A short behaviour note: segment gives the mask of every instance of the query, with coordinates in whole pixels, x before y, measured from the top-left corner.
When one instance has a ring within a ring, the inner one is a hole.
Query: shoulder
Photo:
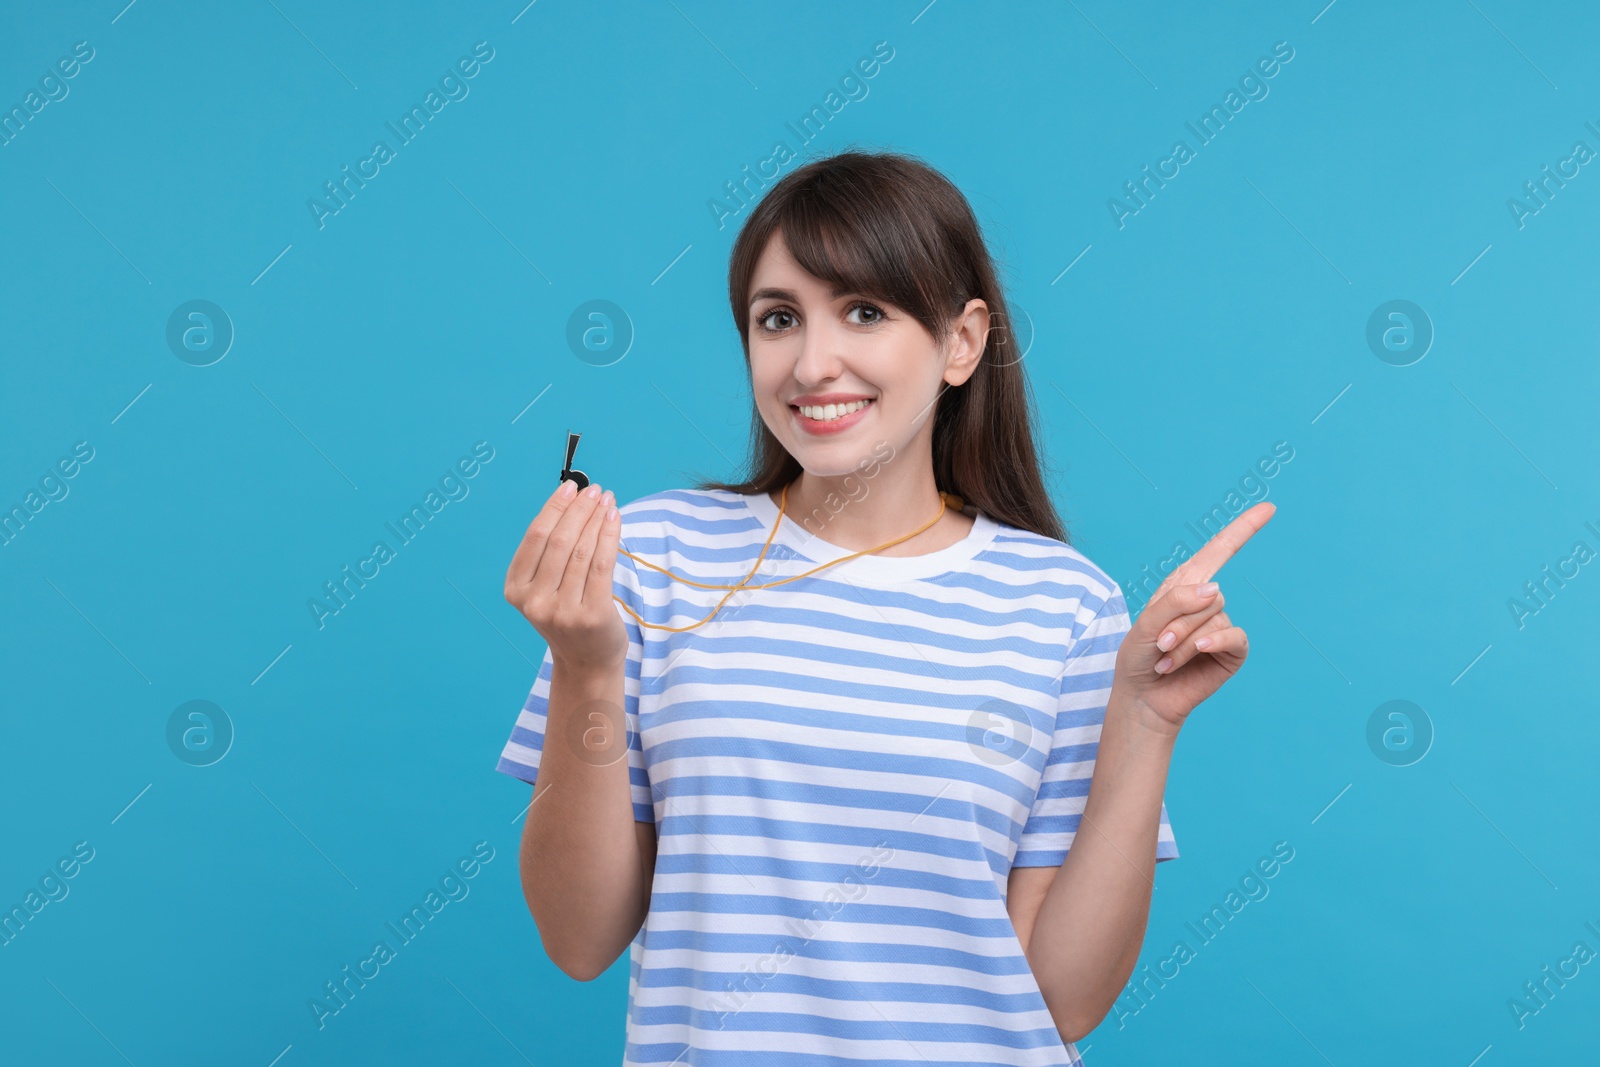
[[[755,521],[740,495],[726,490],[689,488],[672,488],[648,494],[618,506],[624,540],[645,550],[661,553],[687,546],[724,546],[747,539]]]
[[[625,527],[643,527],[653,524],[687,526],[702,522],[741,517],[745,512],[741,496],[728,491],[691,488],[673,488],[659,491],[637,498],[619,506],[619,513]]]
[[[1108,572],[1082,551],[1065,542],[995,520],[996,528],[993,540],[980,558],[981,562],[1011,576],[1008,580],[1033,587],[1056,605],[1058,610],[1071,616],[1070,626],[1075,637],[1097,617],[1103,615],[1126,614],[1127,608],[1121,588]]]

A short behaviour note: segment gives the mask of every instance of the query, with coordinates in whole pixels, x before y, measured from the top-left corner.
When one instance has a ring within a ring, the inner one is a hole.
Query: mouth
[[[808,406],[806,410],[791,404],[790,409],[797,424],[807,433],[822,436],[840,433],[857,423],[874,407],[875,398],[843,405],[830,405],[819,408]],[[807,409],[815,414],[807,414]]]

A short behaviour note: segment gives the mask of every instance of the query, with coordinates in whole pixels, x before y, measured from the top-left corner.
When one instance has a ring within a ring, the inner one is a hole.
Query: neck
[[[878,553],[884,556],[915,556],[937,551],[963,539],[971,529],[974,519],[944,506],[930,468],[913,477],[892,480],[888,469],[881,468],[877,477],[866,479],[854,473],[838,477],[825,477],[804,473],[788,487],[786,501],[782,488],[768,494],[775,504],[783,504],[786,516],[814,537],[852,551],[863,551],[904,536],[932,522],[928,529]]]

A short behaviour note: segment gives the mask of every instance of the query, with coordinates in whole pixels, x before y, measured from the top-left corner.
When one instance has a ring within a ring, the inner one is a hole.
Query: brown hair
[[[796,263],[821,281],[889,303],[918,320],[942,346],[948,339],[955,317],[972,297],[986,301],[992,326],[978,367],[961,387],[944,386],[936,404],[931,460],[937,489],[957,494],[995,520],[1067,543],[1067,535],[1044,486],[1033,439],[1034,405],[997,273],[969,203],[951,181],[919,159],[900,153],[847,151],[806,164],[783,178],[768,192],[743,224],[730,255],[729,300],[749,368],[749,296],[755,267],[772,234],[779,229]],[[702,479],[697,487],[746,494],[775,491],[801,475],[803,468],[771,432],[752,403],[750,477],[736,483]]]

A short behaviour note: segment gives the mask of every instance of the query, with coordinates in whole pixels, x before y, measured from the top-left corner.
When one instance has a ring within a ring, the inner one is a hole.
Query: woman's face
[[[885,442],[901,457],[916,445],[931,454],[932,413],[944,386],[963,384],[976,367],[988,325],[987,309],[981,300],[970,301],[966,317],[942,353],[930,332],[900,308],[851,293],[831,293],[829,285],[806,272],[793,260],[779,230],[769,239],[752,277],[749,323],[750,364],[755,401],[765,424],[810,475],[836,478],[853,472]]]

